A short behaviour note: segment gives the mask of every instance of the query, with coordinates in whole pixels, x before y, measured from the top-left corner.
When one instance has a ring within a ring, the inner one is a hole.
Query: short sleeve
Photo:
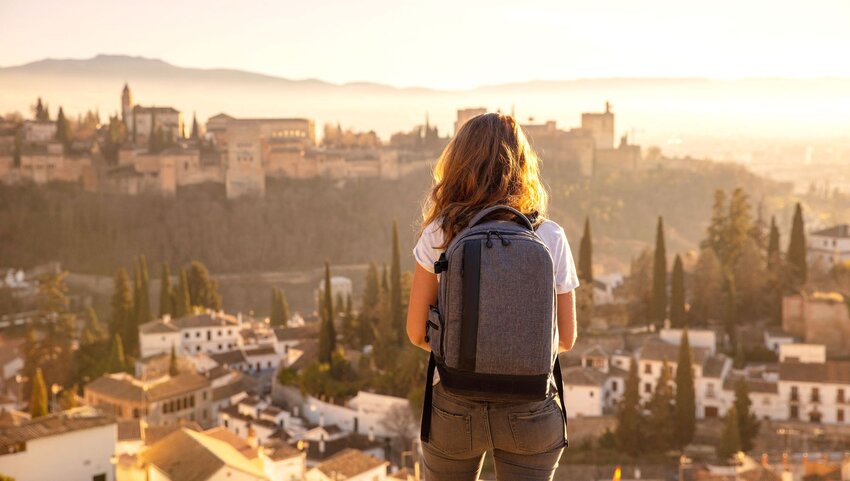
[[[568,240],[563,229],[558,225],[551,221],[547,221],[538,228],[538,233],[549,248],[552,255],[555,272],[555,285],[557,294],[562,294],[567,293],[575,289],[579,286],[579,281],[576,268]]]
[[[443,243],[444,236],[441,228],[438,223],[433,222],[424,229],[413,250],[413,254],[416,262],[429,272],[435,273],[434,265],[443,251],[440,247]]]

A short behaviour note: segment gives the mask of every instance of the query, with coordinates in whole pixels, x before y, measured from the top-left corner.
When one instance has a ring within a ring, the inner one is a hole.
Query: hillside
[[[444,91],[422,88],[401,88],[364,82],[339,85],[313,79],[293,80],[237,70],[184,68],[160,60],[116,55],[102,55],[89,59],[47,59],[23,65],[0,68],[0,112],[17,111],[26,112],[39,95],[55,110],[60,104],[71,114],[97,108],[103,116],[119,111],[121,89],[126,81],[131,85],[135,101],[144,105],[172,105],[188,115],[195,111],[202,120],[222,111],[239,116],[311,117],[320,122],[338,122],[364,130],[374,130],[386,138],[394,131],[405,130],[423,121],[427,113],[442,132],[452,131],[456,108],[480,105],[494,109],[513,110],[520,119],[555,120],[565,127],[579,125],[581,112],[601,110],[606,99],[614,103],[619,133],[637,129],[641,143],[663,143],[672,136],[680,138],[743,136],[792,138],[841,135],[840,125],[850,123],[850,115],[836,99],[845,98],[850,88],[850,79],[761,79],[717,80],[694,78],[549,80],[485,86],[465,91]]]

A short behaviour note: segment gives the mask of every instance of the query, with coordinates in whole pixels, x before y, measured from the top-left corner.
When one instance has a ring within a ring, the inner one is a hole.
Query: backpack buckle
[[[447,270],[448,266],[448,262],[446,258],[445,253],[442,253],[437,261],[434,262],[434,268],[435,274],[439,274]]]

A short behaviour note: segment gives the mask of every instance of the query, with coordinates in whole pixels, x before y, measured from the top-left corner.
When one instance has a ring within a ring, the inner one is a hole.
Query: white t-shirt
[[[549,249],[553,258],[556,293],[561,294],[567,293],[577,288],[579,284],[577,272],[566,235],[561,227],[556,223],[550,220],[545,220],[535,231]],[[444,234],[438,222],[432,222],[423,231],[413,250],[414,256],[418,264],[428,271],[434,273],[434,263],[443,251],[439,246],[443,245]]]

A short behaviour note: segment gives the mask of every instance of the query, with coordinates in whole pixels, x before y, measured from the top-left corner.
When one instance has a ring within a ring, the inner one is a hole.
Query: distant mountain
[[[850,121],[850,111],[842,107],[850,98],[850,78],[717,80],[697,78],[616,78],[568,80],[544,80],[485,86],[460,92],[422,88],[402,88],[370,82],[335,84],[315,79],[294,80],[238,70],[185,68],[156,59],[118,55],[101,55],[88,59],[46,59],[18,66],[0,67],[0,113],[17,110],[26,113],[39,95],[54,109],[61,104],[71,114],[97,108],[103,116],[119,111],[122,85],[129,82],[135,102],[145,105],[171,105],[189,116],[196,111],[201,121],[221,111],[238,116],[311,117],[320,125],[326,122],[376,131],[385,138],[395,131],[408,130],[427,117],[444,132],[452,130],[457,108],[479,106],[506,111],[514,109],[523,123],[533,117],[536,121],[555,120],[564,128],[579,126],[581,112],[602,110],[605,101],[611,100],[617,115],[617,133],[636,132],[638,142],[663,144],[672,136],[687,141],[694,138],[740,136],[787,138],[842,135]]]

